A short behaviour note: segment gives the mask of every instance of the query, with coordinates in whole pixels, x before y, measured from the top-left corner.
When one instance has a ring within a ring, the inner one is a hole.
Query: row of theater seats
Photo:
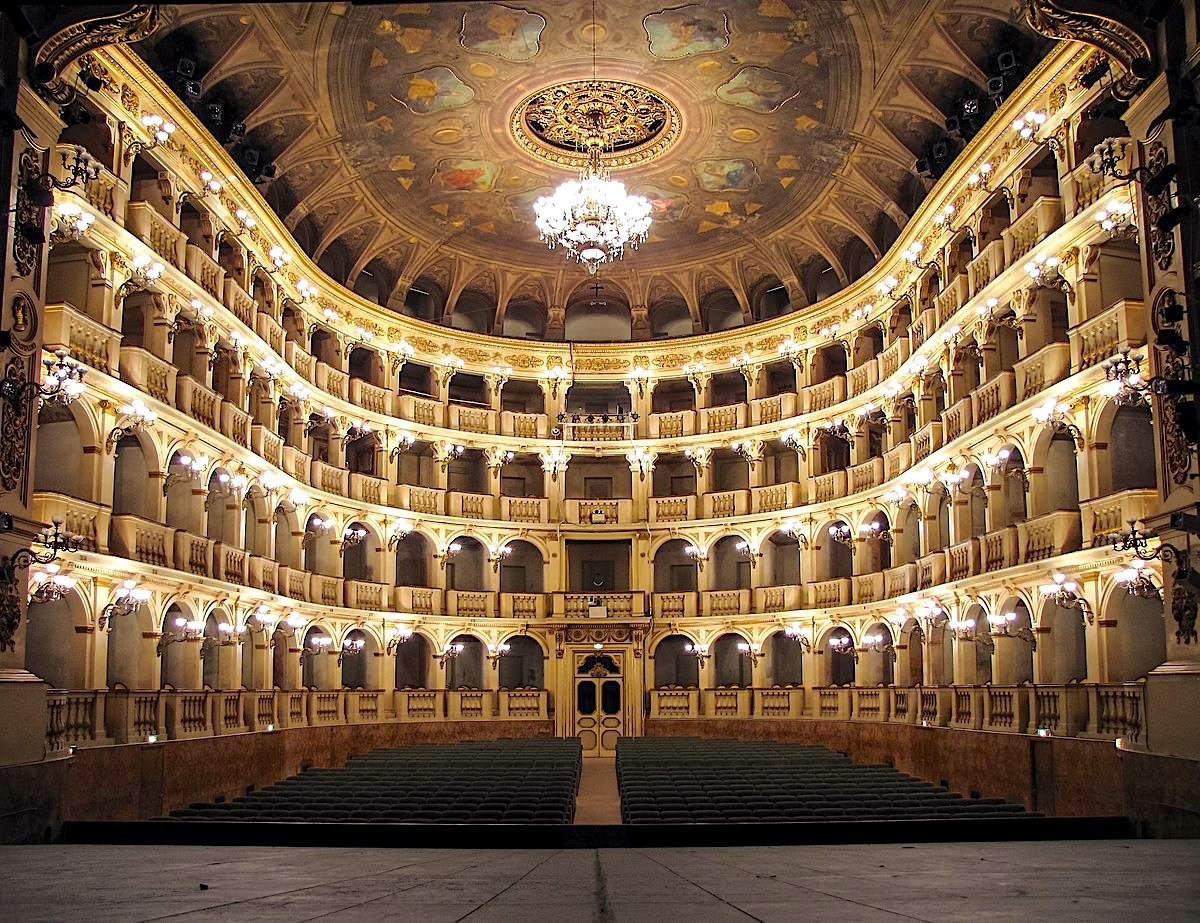
[[[1022,807],[994,799],[967,799],[904,774],[888,766],[854,765],[846,756],[823,747],[679,737],[675,738],[622,738],[618,743],[617,768],[624,824],[777,823],[825,821],[931,820],[1027,817]]]
[[[581,748],[578,739],[501,739],[492,741],[380,749],[353,758],[342,768],[309,768],[298,775],[229,802],[197,804],[172,812],[169,819],[198,821],[459,824],[568,824],[572,822],[581,764]]]

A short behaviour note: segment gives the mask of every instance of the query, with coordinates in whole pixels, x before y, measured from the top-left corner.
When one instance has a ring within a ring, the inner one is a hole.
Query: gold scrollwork
[[[587,79],[555,84],[528,96],[516,108],[510,120],[510,131],[522,149],[540,159],[560,165],[581,168],[587,164],[586,139],[602,135],[602,161],[609,167],[617,168],[646,163],[658,157],[677,141],[681,133],[682,121],[678,108],[663,96],[641,85],[617,80]]]
[[[1122,19],[1133,19],[1133,11],[1128,5],[1110,0],[1090,0],[1087,11],[1069,8],[1082,3],[1059,0],[1025,0],[1025,19],[1033,30],[1055,39],[1077,41],[1100,49],[1125,71],[1114,79],[1113,92],[1118,99],[1129,100],[1143,88],[1155,73],[1154,48],[1147,36]]]

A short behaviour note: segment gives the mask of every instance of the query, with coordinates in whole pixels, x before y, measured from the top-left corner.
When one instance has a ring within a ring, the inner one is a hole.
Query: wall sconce
[[[1102,363],[1107,381],[1099,388],[1119,406],[1130,406],[1143,403],[1151,385],[1143,380],[1140,368],[1143,357],[1133,352],[1127,347],[1122,347],[1118,354]]]
[[[362,544],[368,533],[366,529],[359,526],[352,526],[347,528],[343,534],[340,551],[343,554],[346,547],[354,547]]]
[[[695,656],[701,669],[702,669],[710,656],[708,644],[703,644],[687,643],[684,648],[685,652],[692,654]]]
[[[132,293],[149,289],[161,276],[165,269],[162,263],[145,254],[139,254],[130,261],[130,277],[123,283],[118,291],[118,300]]]
[[[1086,624],[1094,624],[1095,614],[1087,600],[1080,593],[1080,585],[1063,574],[1057,572],[1052,575],[1052,582],[1040,586],[1040,592],[1047,600],[1064,609],[1079,609],[1083,614]]]
[[[789,428],[781,433],[779,437],[780,442],[788,449],[799,452],[803,456],[805,452],[802,435],[796,428]]]
[[[1178,174],[1178,164],[1166,164],[1154,175],[1145,166],[1122,172],[1117,165],[1124,160],[1127,144],[1117,137],[1108,137],[1094,147],[1093,152],[1086,160],[1091,171],[1096,174],[1109,176],[1121,182],[1136,180],[1142,183],[1145,194],[1151,197],[1161,195],[1175,179]]]
[[[828,437],[836,438],[848,443],[852,440],[854,434],[844,419],[839,418],[835,420],[826,421],[818,425],[818,429],[819,433]]]
[[[818,329],[818,332],[821,337],[837,339],[836,338],[840,330],[840,323],[834,322],[829,324],[823,325]]]
[[[557,399],[559,387],[561,383],[568,380],[572,377],[569,370],[560,365],[548,369],[544,376],[549,388],[552,399]]]
[[[319,292],[317,286],[306,279],[302,278],[297,281],[296,286],[301,302],[307,302],[316,298]]]
[[[326,635],[318,635],[308,639],[308,641],[300,653],[300,658],[302,666],[311,661],[317,656],[327,651],[333,645],[333,638]],[[339,653],[339,665],[342,656]]]
[[[465,450],[464,446],[460,444],[446,443],[442,443],[437,446],[436,455],[441,471],[446,472],[451,461],[460,457],[464,454]]]
[[[84,536],[61,530],[63,519],[55,516],[52,520],[52,529],[44,529],[35,536],[34,543],[45,547],[46,551],[36,552],[29,548],[21,548],[9,557],[0,557],[0,592],[15,596],[16,571],[28,568],[33,564],[49,565],[58,559],[60,553],[74,553],[80,550],[85,540]],[[3,531],[12,531],[12,518],[10,514],[3,514]]]
[[[257,220],[244,208],[239,207],[235,209],[234,215],[239,225],[240,231],[244,233],[254,229],[257,225]]]
[[[1031,644],[1032,649],[1037,650],[1036,637],[1030,628],[1018,627],[1014,624],[1018,616],[1014,611],[1005,613],[989,614],[987,618],[993,636],[1014,637],[1026,641]]]
[[[802,653],[808,653],[812,651],[811,633],[810,629],[796,624],[788,625],[784,630],[785,636],[795,641],[799,646]]]
[[[302,628],[305,624],[305,618],[296,610],[291,610],[284,620],[286,624],[294,630]]]
[[[362,638],[354,639],[348,638],[344,640],[337,659],[337,665],[341,667],[346,657],[357,657],[361,655],[365,648],[365,642]]]
[[[964,619],[951,618],[948,625],[953,634],[954,638],[959,641],[977,641],[978,637],[975,631],[976,625],[976,620],[972,618]]]
[[[989,451],[982,452],[981,459],[982,463],[988,466],[993,473],[999,473],[1004,470],[1011,455],[1011,449],[1006,447],[1000,449],[998,453],[992,453]]]
[[[829,525],[828,534],[833,541],[846,546],[852,555],[855,553],[854,541],[854,533],[850,526],[844,523],[840,522]]]
[[[758,559],[761,557],[761,553],[755,552],[747,540],[741,540],[735,544],[735,549],[740,556],[748,560],[752,568],[756,567]]]
[[[390,533],[388,540],[388,550],[395,550],[403,540],[407,538],[412,533],[413,529],[411,525],[406,523],[401,523],[396,526],[394,530]]]
[[[209,509],[215,500],[229,498],[241,498],[248,482],[248,478],[242,474],[232,476],[222,470],[210,481],[204,503],[205,508]]]
[[[416,436],[410,432],[402,431],[398,434],[397,443],[390,451],[390,457],[394,460],[398,459],[399,455],[410,451],[416,443]]]
[[[246,630],[253,633],[256,628],[266,635],[274,625],[275,619],[266,603],[262,603],[246,612],[244,622]]]
[[[704,565],[708,557],[707,549],[701,546],[694,544],[689,544],[684,549],[684,553],[696,563],[699,571],[703,571]]]
[[[951,203],[947,203],[936,213],[933,220],[936,226],[940,226],[945,224],[950,221],[955,213],[956,209],[955,205]]]
[[[893,534],[890,528],[884,525],[878,520],[873,520],[870,522],[859,525],[859,532],[865,539],[870,540],[875,539],[888,545],[892,545],[894,540]]]
[[[989,161],[984,161],[968,176],[967,181],[968,185],[974,188],[980,188],[989,193],[993,191],[987,182],[993,170],[993,164]]]
[[[55,602],[64,598],[76,585],[77,579],[69,574],[62,571],[58,562],[45,565],[44,569],[37,573],[31,573],[30,578],[31,591],[28,600],[29,604]]]
[[[485,375],[485,380],[493,395],[498,397],[503,387],[510,379],[513,371],[511,366],[506,366],[494,365],[490,375]]]
[[[97,219],[95,215],[83,208],[74,201],[57,202],[54,207],[54,226],[51,233],[51,242],[79,241]]]
[[[1051,429],[1057,434],[1068,435],[1073,439],[1077,451],[1083,451],[1085,443],[1081,430],[1069,420],[1067,415],[1072,409],[1070,404],[1058,401],[1054,398],[1047,398],[1044,403],[1033,409],[1032,413],[1034,420]]]
[[[306,549],[311,547],[317,536],[329,533],[333,528],[335,524],[333,519],[323,519],[315,514],[308,522],[303,536],[301,540],[301,546]]]
[[[704,389],[712,376],[705,369],[703,361],[698,361],[693,363],[688,363],[684,365],[682,370],[695,390],[698,396]]]
[[[389,656],[393,656],[397,654],[401,645],[406,643],[413,635],[413,628],[406,626],[400,625],[393,628],[390,634],[385,653]]]
[[[461,642],[456,643],[447,643],[443,649],[436,657],[440,667],[444,668],[448,661],[455,659],[465,651],[465,644]]]
[[[288,494],[288,501],[293,507],[298,508],[303,506],[310,502],[310,497],[304,491],[299,488],[292,488]]]
[[[313,415],[305,422],[303,430],[304,435],[308,436],[318,428],[325,428],[331,426],[335,420],[336,414],[332,407],[325,406],[319,415]]]
[[[511,555],[513,548],[507,544],[490,548],[489,559],[492,563],[494,573],[499,572],[501,562]]]
[[[570,453],[559,447],[553,447],[547,451],[539,454],[540,461],[544,472],[550,475],[551,481],[556,481],[559,475],[565,472],[571,457]]]
[[[1039,110],[1030,110],[1013,121],[1011,127],[1022,139],[1036,144],[1045,143],[1054,155],[1061,157],[1064,149],[1058,139],[1052,135],[1043,138],[1038,134],[1048,119],[1047,114]]]
[[[755,364],[752,358],[748,352],[745,351],[732,357],[729,364],[735,369],[741,373],[746,383],[747,389],[753,388],[755,379],[758,376],[759,366]]]
[[[1145,561],[1135,557],[1131,561],[1129,567],[1121,570],[1114,575],[1115,582],[1124,588],[1129,595],[1142,598],[1160,598],[1161,594],[1157,586],[1153,582],[1150,571]]]
[[[651,376],[649,370],[638,364],[629,372],[627,377],[629,382],[636,387],[637,395],[639,399],[644,399],[647,387],[651,380]]]
[[[921,261],[921,254],[924,248],[923,242],[914,239],[901,254],[903,258],[917,269],[921,271],[927,270],[935,264]]]
[[[510,652],[511,648],[509,643],[501,642],[493,645],[490,642],[487,646],[488,653],[487,655],[493,669],[497,669],[500,658],[506,655]]]
[[[67,357],[66,350],[57,350],[54,359],[43,360],[44,372],[41,382],[27,381],[18,381],[6,378],[0,383],[0,395],[9,402],[18,415],[23,416],[33,400],[39,399],[45,402],[54,402],[68,405],[85,391],[83,380],[86,370]]]
[[[692,464],[698,473],[703,471],[708,467],[711,457],[711,450],[705,447],[686,448],[683,454]]]
[[[150,136],[150,140],[145,142],[138,140],[134,141],[125,151],[124,159],[126,163],[131,162],[135,156],[144,151],[151,150],[167,143],[175,129],[174,125],[156,114],[145,114],[140,119],[142,126]]]
[[[141,606],[148,602],[152,595],[150,590],[140,587],[136,580],[130,579],[124,581],[113,590],[112,598],[102,611],[98,619],[98,628],[102,631],[111,629],[113,620],[118,617],[133,615],[140,610]]]
[[[931,635],[933,627],[948,621],[944,607],[936,600],[922,604],[915,609],[914,614],[918,621],[923,627],[925,636]]]
[[[801,346],[789,335],[778,348],[778,355],[782,358],[790,361],[796,372],[800,372],[803,367],[803,352]]]
[[[98,179],[102,171],[101,165],[95,162],[89,153],[81,147],[75,147],[73,151],[61,151],[64,178],[60,180],[48,171],[30,176],[25,180],[26,192],[36,205],[42,206],[50,204],[45,195],[55,190],[66,191],[78,186],[82,187]]]
[[[1157,536],[1152,532],[1147,532],[1137,529],[1136,520],[1128,520],[1129,528],[1118,533],[1109,538],[1113,549],[1119,552],[1132,552],[1138,561],[1147,561],[1158,559],[1174,563],[1175,570],[1174,579],[1181,579],[1191,575],[1190,552],[1182,552],[1174,545],[1160,541],[1157,547],[1151,550],[1149,541]],[[1177,516],[1186,515],[1190,514],[1175,514]]]
[[[176,458],[172,467],[178,466],[184,470],[169,471],[163,481],[163,495],[167,496],[172,486],[177,483],[198,481],[202,474],[208,468],[210,461],[207,456],[193,456],[182,454]]]
[[[783,522],[780,526],[780,532],[795,541],[800,549],[806,550],[810,547],[808,538],[804,533],[803,527],[800,521],[794,519]]]
[[[1055,288],[1063,292],[1073,301],[1074,292],[1072,287],[1062,275],[1061,270],[1061,261],[1058,256],[1039,253],[1024,264],[1024,269],[1028,276],[1037,287]]]
[[[733,442],[730,446],[731,450],[742,458],[752,467],[757,464],[762,451],[762,443],[755,440],[741,440]]]
[[[641,481],[645,481],[648,474],[654,470],[655,455],[644,448],[639,447],[627,453],[626,458],[632,472],[636,473]]]
[[[279,270],[291,262],[290,254],[286,253],[280,245],[273,245],[268,252],[268,256],[276,270]]]
[[[737,649],[739,654],[750,658],[752,667],[756,667],[762,654],[761,646],[757,643],[741,642],[737,642]]]
[[[832,653],[845,656],[852,656],[855,663],[859,661],[859,653],[852,638],[848,636],[830,638],[828,645]]]
[[[889,274],[882,280],[876,284],[876,289],[881,297],[887,297],[891,295],[899,285],[899,281],[897,277]]]
[[[505,450],[497,448],[484,449],[484,456],[486,464],[489,470],[496,474],[500,472],[504,466],[512,462],[515,458],[515,452],[511,450]]]
[[[888,657],[895,662],[897,655],[894,645],[881,633],[864,636],[862,640],[862,646],[865,651],[882,654]]]
[[[1094,219],[1101,229],[1107,232],[1111,239],[1125,238],[1136,242],[1138,235],[1138,228],[1135,218],[1133,204],[1127,200],[1117,199],[1106,204],[1094,215]]]
[[[401,339],[394,343],[390,342],[384,343],[384,349],[391,354],[390,369],[391,375],[395,376],[399,374],[408,360],[415,356],[415,349],[405,339]]]
[[[442,543],[434,553],[434,557],[439,560],[440,568],[445,569],[447,560],[455,556],[461,551],[462,547],[460,543],[456,542],[452,542],[448,544]]]
[[[892,488],[883,495],[883,501],[888,504],[899,509],[906,501],[911,499],[908,491],[904,487],[897,486]]]
[[[373,435],[374,431],[370,424],[362,421],[352,420],[347,426],[343,439],[345,443],[351,443],[368,437]]]
[[[203,620],[189,620],[183,617],[179,617],[174,620],[174,624],[178,632],[169,631],[160,636],[156,645],[156,655],[162,657],[168,646],[173,643],[198,640],[202,637],[205,624]]]

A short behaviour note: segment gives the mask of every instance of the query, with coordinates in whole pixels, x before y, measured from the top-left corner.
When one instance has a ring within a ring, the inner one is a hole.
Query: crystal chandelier
[[[539,198],[533,205],[540,238],[552,249],[559,246],[594,275],[602,264],[623,258],[626,245],[635,250],[646,238],[651,222],[651,204],[645,197],[628,194],[623,183],[609,178],[609,171],[602,164],[601,155],[607,144],[604,129],[604,112],[598,107],[588,112],[578,135],[578,148],[587,154],[587,162],[578,179],[561,183],[552,195]],[[593,79],[596,79],[595,6],[592,2],[592,39]]]
[[[608,171],[601,166],[599,145],[587,148],[588,162],[579,179],[562,183],[552,195],[539,198],[534,205],[540,239],[547,242],[550,249],[560,246],[594,275],[601,264],[623,258],[626,244],[635,250],[646,238],[651,221],[651,204],[645,197],[626,194],[624,183],[608,179]]]

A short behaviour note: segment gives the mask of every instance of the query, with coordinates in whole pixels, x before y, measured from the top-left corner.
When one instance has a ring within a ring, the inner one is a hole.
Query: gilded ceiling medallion
[[[681,135],[682,120],[678,108],[664,97],[640,85],[619,80],[585,79],[553,85],[530,95],[517,106],[509,122],[512,135],[522,148],[537,158],[559,165],[578,169],[587,165],[587,141],[599,132],[604,166],[610,168],[622,168],[649,162],[664,153]]]

